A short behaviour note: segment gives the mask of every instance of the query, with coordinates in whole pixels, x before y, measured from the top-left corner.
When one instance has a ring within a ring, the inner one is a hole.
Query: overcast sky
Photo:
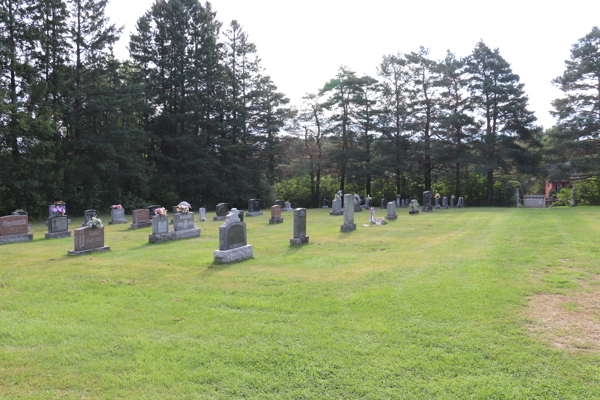
[[[600,23],[600,0],[544,1],[520,0],[478,1],[429,1],[373,0],[369,1],[333,0],[213,0],[212,4],[225,28],[234,19],[238,20],[257,47],[263,66],[280,90],[296,104],[304,94],[315,92],[335,75],[340,65],[344,65],[360,74],[376,75],[376,68],[385,54],[415,52],[420,45],[430,48],[433,59],[442,59],[448,48],[460,57],[468,55],[481,38],[491,48],[498,47],[502,56],[511,64],[513,71],[520,76],[530,100],[530,109],[534,111],[540,124],[547,128],[555,123],[549,112],[552,100],[561,95],[560,91],[552,86],[551,80],[563,73],[565,60],[569,58],[571,46]],[[128,58],[127,47],[130,33],[134,31],[137,19],[155,2],[150,0],[111,0],[106,11],[114,23],[125,26],[124,33],[114,52],[121,58]]]

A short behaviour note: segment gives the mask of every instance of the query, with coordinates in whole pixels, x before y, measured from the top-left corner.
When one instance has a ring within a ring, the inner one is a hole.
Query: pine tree
[[[480,156],[479,162],[485,172],[487,179],[487,205],[493,205],[493,194],[494,172],[515,167],[520,171],[535,171],[540,158],[527,149],[538,145],[536,135],[538,130],[533,124],[537,118],[527,108],[528,99],[524,92],[524,85],[519,82],[519,76],[513,73],[509,63],[501,56],[498,49],[492,50],[481,41],[476,46],[467,63],[467,70],[471,76],[470,83],[470,90],[476,114],[484,118],[478,122],[486,129],[479,134],[480,142],[479,148]]]
[[[357,136],[356,140],[357,142],[356,151],[354,151],[354,161],[358,166],[354,175],[359,180],[364,179],[366,195],[371,195],[371,182],[376,169],[373,163],[374,154],[373,149],[375,138],[375,133],[377,126],[377,117],[379,113],[377,106],[378,98],[380,94],[380,86],[378,80],[366,75],[359,78],[356,82],[356,92],[353,99],[355,106],[355,115]]]
[[[554,100],[553,104],[554,108],[553,115],[559,119],[556,128],[552,130],[549,135],[546,151],[553,154],[556,159],[568,163],[563,165],[564,172],[576,171],[580,174],[600,174],[600,168],[600,94],[600,31],[599,27],[593,27],[592,31],[572,46],[570,59],[565,62],[566,68],[562,76],[555,79],[553,83],[563,91],[564,97]]]

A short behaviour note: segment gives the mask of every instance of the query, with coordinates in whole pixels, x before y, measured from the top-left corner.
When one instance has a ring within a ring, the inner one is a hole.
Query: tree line
[[[369,194],[380,185],[396,193],[417,196],[419,191],[438,189],[442,183],[457,196],[467,192],[472,204],[505,204],[506,195],[501,193],[504,183],[520,174],[539,175],[542,157],[562,158],[570,142],[579,139],[560,124],[545,133],[536,125],[533,113],[529,111],[523,85],[499,52],[480,42],[469,57],[459,58],[449,52],[444,60],[433,61],[424,47],[413,53],[384,56],[376,77],[360,76],[345,66],[318,91],[305,97],[302,106],[295,110],[263,68],[256,47],[237,20],[223,26],[211,4],[192,0],[157,0],[137,22],[135,32],[129,38],[130,59],[117,60],[112,50],[123,31],[105,16],[106,0],[1,0],[0,5],[0,96],[0,210],[3,215],[17,208],[27,209],[32,215],[42,215],[45,205],[59,199],[67,202],[72,213],[89,208],[104,209],[117,202],[130,210],[154,203],[168,205],[184,200],[199,208],[225,201],[242,208],[249,198],[261,198],[270,203],[276,196],[286,196],[291,182],[305,182],[295,189],[310,192],[310,197],[297,205],[316,206],[338,189]],[[567,113],[572,107],[556,103],[557,113]]]

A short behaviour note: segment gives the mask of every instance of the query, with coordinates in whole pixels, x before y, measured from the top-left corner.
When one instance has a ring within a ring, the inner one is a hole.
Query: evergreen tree
[[[476,114],[482,118],[478,122],[486,129],[479,134],[480,144],[479,148],[480,154],[479,162],[486,175],[487,183],[487,205],[493,204],[494,171],[505,170],[515,167],[521,172],[528,171],[534,172],[539,162],[539,157],[527,149],[538,145],[536,137],[537,129],[533,124],[537,118],[527,108],[528,99],[524,92],[524,85],[519,82],[519,76],[513,73],[509,63],[501,56],[498,49],[492,50],[481,41],[475,47],[467,63],[467,70],[471,76],[470,83],[470,90]]]
[[[354,161],[358,166],[354,174],[355,178],[359,180],[363,179],[365,184],[366,195],[371,195],[371,184],[373,176],[375,172],[373,146],[375,139],[375,133],[377,125],[377,116],[379,112],[377,108],[377,103],[380,92],[380,86],[378,80],[366,75],[356,80],[356,92],[353,99],[355,106],[355,117],[357,128],[357,147],[353,154]]]
[[[558,118],[557,126],[548,134],[547,152],[554,155],[556,159],[568,163],[563,165],[564,172],[575,171],[581,174],[600,174],[600,168],[600,92],[600,31],[599,27],[594,27],[591,32],[581,39],[572,47],[570,59],[566,61],[566,68],[562,76],[555,79],[553,83],[563,91],[564,97],[554,100],[553,104],[554,108],[553,115]]]

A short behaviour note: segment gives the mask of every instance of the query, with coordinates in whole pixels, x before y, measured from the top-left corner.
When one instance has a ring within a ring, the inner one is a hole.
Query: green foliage
[[[557,193],[556,198],[557,199],[554,205],[561,206],[571,206],[572,194],[572,189],[569,189],[563,188]]]
[[[310,188],[311,184],[309,176],[298,176],[300,177],[291,178],[275,184],[275,192],[277,198],[286,201],[290,201],[294,206],[310,208],[312,200]],[[322,203],[322,199],[327,199],[330,201],[335,198],[335,194],[338,190],[339,181],[335,180],[330,176],[321,176],[321,196],[320,203]]]
[[[600,205],[600,179],[597,177],[593,177],[583,181],[578,181],[576,184],[576,191],[577,201],[581,201],[586,204],[593,205]]]

